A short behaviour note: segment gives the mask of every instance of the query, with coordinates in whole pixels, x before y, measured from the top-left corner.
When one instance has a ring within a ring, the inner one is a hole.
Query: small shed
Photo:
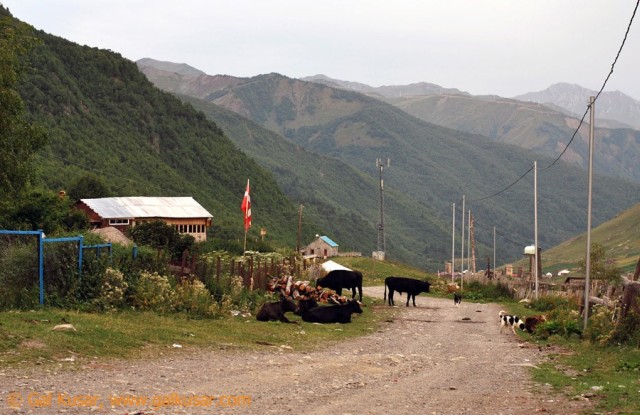
[[[315,239],[303,249],[303,255],[306,257],[312,257],[327,258],[338,255],[338,249],[339,245],[329,238],[330,237],[317,235]]]

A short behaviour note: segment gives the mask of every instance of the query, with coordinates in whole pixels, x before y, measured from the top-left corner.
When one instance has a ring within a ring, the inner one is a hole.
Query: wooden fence
[[[180,277],[194,276],[202,281],[213,279],[219,285],[222,279],[229,276],[241,278],[243,287],[251,290],[256,289],[265,290],[270,277],[277,277],[284,273],[288,275],[293,275],[295,279],[303,279],[303,273],[311,267],[314,263],[308,260],[300,259],[293,256],[276,261],[275,259],[264,260],[259,257],[250,256],[225,262],[221,257],[217,257],[212,265],[211,261],[201,260],[194,256],[183,255],[182,263],[169,265],[171,272]],[[315,279],[318,275],[313,275],[311,279]]]
[[[486,284],[490,282],[504,284],[512,293],[513,297],[518,300],[527,299],[531,300],[535,298],[535,281],[529,277],[517,278],[498,274],[495,278],[489,279],[482,272],[464,276],[463,284],[473,281],[477,281],[482,284]],[[547,278],[540,278],[538,281],[538,297],[553,295],[561,296],[574,299],[579,303],[584,302],[584,280],[563,284],[557,284],[549,282]],[[623,284],[610,285],[602,281],[597,280],[593,280],[590,284],[589,294],[594,297],[613,298],[622,294]],[[460,285],[460,279],[456,282]]]

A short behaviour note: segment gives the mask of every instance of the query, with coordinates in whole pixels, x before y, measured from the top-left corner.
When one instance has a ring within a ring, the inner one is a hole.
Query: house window
[[[129,225],[129,219],[109,219],[109,225],[121,225],[119,226],[125,225]]]

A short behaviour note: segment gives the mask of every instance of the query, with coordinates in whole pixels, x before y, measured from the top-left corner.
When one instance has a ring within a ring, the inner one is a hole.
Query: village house
[[[303,256],[309,258],[313,257],[324,258],[328,258],[334,256],[338,256],[338,249],[339,245],[329,238],[330,237],[316,235],[315,239],[303,249]]]
[[[212,215],[191,197],[109,197],[111,198],[81,199],[75,206],[86,213],[93,227],[97,228],[114,227],[124,233],[128,228],[144,222],[160,220],[172,226],[181,234],[187,234],[193,236],[197,242],[206,241],[207,230],[212,224]]]

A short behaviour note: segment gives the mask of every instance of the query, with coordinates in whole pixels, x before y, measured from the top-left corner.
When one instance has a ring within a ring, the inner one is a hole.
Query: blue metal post
[[[78,274],[81,275],[82,275],[83,254],[83,236],[79,236],[79,244],[78,263]]]
[[[39,230],[38,236],[39,254],[39,304],[42,305],[44,304],[44,259],[43,261],[44,255],[44,244],[43,242],[44,234],[42,230]]]

